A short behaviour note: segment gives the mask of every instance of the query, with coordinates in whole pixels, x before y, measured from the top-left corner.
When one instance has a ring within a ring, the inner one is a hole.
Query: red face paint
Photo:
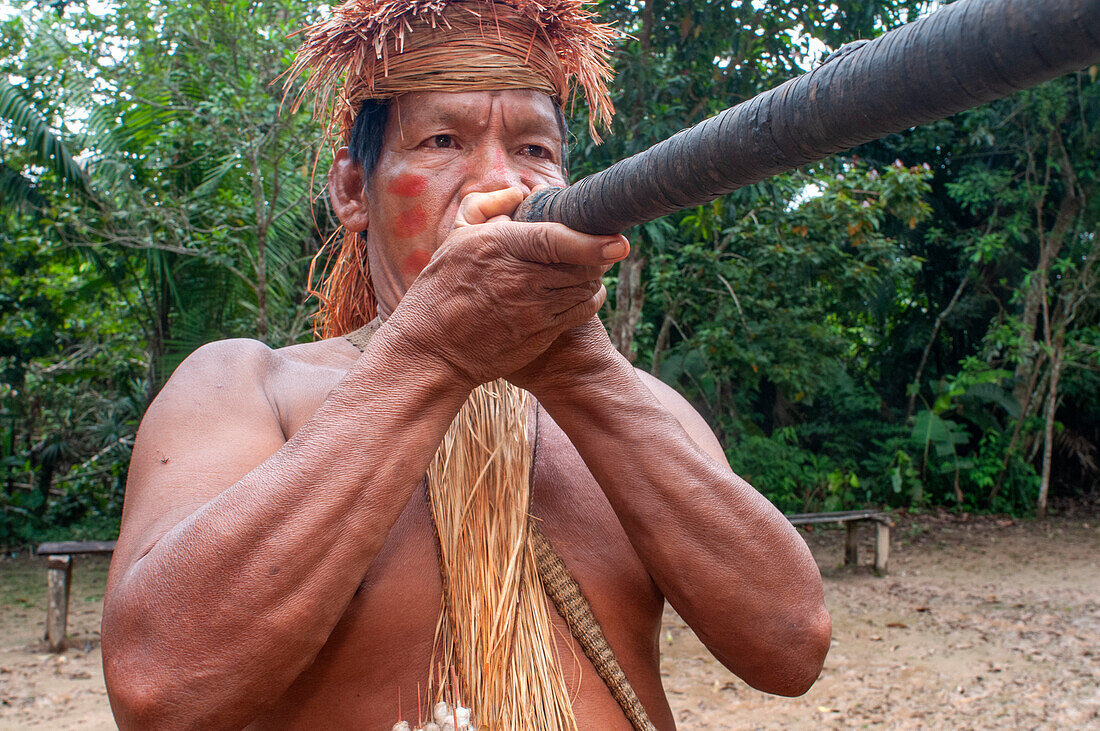
[[[394,222],[392,234],[397,238],[409,238],[421,233],[427,228],[427,217],[424,209],[421,205],[417,205],[412,208],[404,211],[398,214]]]
[[[405,259],[402,266],[403,271],[410,279],[414,278],[427,266],[431,259],[432,253],[426,250],[416,250],[407,257]]]
[[[422,176],[410,174],[399,175],[388,187],[387,191],[394,195],[402,197],[415,197],[420,195],[426,190],[428,183],[428,179]]]

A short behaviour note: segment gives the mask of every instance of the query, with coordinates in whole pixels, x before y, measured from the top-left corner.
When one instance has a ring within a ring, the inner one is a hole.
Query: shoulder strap
[[[362,352],[365,350],[370,339],[380,326],[381,322],[380,318],[376,317],[363,327],[342,336]]]
[[[580,587],[548,539],[539,528],[535,519],[529,518],[528,526],[531,546],[535,556],[540,580],[547,596],[584,652],[636,731],[656,731],[646,711],[626,677],[611,648],[602,629]],[[369,324],[343,336],[362,352],[382,322],[376,317]],[[535,440],[537,449],[538,431],[537,404],[536,402]]]
[[[625,675],[578,583],[572,576],[548,539],[537,526],[536,522],[532,517],[529,521],[529,535],[536,559],[539,577],[546,594],[584,652],[636,731],[655,731],[645,709]]]

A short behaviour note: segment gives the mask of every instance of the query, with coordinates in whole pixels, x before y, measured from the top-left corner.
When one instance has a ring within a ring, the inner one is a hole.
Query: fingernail
[[[621,241],[613,241],[603,246],[601,250],[601,254],[605,260],[616,260],[622,257],[626,252],[626,245]]]

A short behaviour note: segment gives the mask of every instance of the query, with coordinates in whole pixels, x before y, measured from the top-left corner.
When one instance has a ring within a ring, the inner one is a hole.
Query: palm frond
[[[0,118],[12,123],[12,133],[25,139],[24,145],[36,163],[53,171],[66,186],[71,186],[82,194],[92,196],[85,171],[76,161],[61,136],[53,132],[32,101],[26,98],[20,89],[5,79],[0,78]]]
[[[45,199],[30,180],[14,170],[5,163],[0,161],[0,207],[23,208],[27,207],[37,209],[42,208],[47,203]]]

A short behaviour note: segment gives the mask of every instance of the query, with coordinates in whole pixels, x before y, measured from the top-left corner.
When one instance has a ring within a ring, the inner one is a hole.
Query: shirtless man
[[[770,503],[732,472],[714,435],[675,391],[633,367],[615,351],[595,314],[606,296],[599,278],[628,248],[624,238],[583,235],[559,225],[513,223],[508,216],[536,185],[564,185],[561,128],[552,98],[537,90],[408,93],[391,102],[376,164],[370,171],[341,148],[329,176],[331,202],[347,232],[365,234],[382,325],[363,353],[341,337],[273,351],[255,340],[224,341],[203,347],[178,368],[144,418],[133,453],[122,529],[112,566],[103,621],[103,656],[112,709],[121,728],[389,728],[396,718],[399,690],[404,718],[416,717],[415,687],[427,674],[441,593],[438,562],[421,480],[446,428],[475,385],[503,376],[531,392],[541,409],[531,508],[589,600],[622,667],[657,729],[675,728],[659,675],[659,628],[667,599],[720,662],[757,689],[788,696],[804,693],[817,678],[831,638],[816,564],[800,536]],[[559,631],[564,670],[580,729],[630,729],[624,715],[555,614]]]

